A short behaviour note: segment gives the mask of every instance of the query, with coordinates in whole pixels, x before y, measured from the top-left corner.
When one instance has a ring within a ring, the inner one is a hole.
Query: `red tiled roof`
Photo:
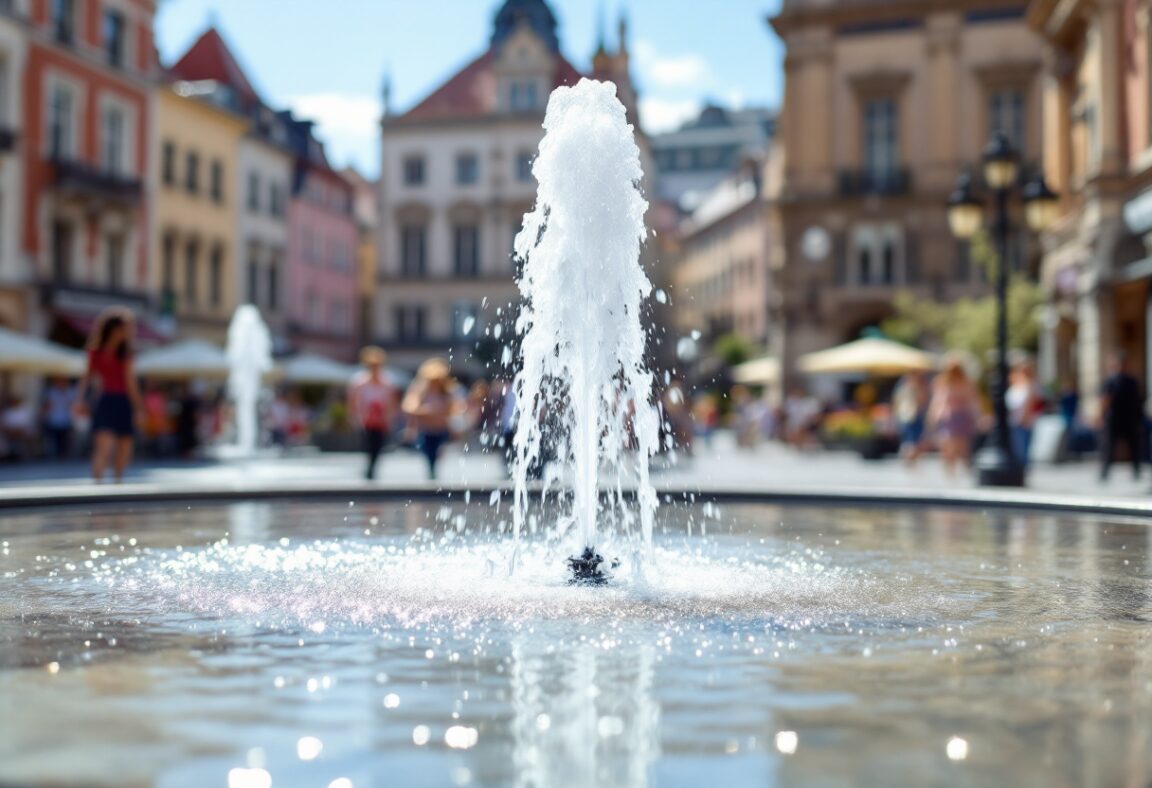
[[[414,122],[434,120],[465,119],[494,113],[496,106],[497,91],[493,69],[495,55],[493,50],[489,50],[469,63],[413,108],[395,119],[401,122],[409,121]],[[575,84],[584,76],[563,56],[558,54],[552,87]]]
[[[213,27],[205,31],[179,60],[169,69],[169,73],[180,79],[190,81],[212,80],[230,87],[247,104],[260,102],[260,98],[241,67],[218,31]]]

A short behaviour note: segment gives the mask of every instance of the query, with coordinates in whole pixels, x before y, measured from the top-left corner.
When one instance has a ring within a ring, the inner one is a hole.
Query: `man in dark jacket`
[[[1143,456],[1144,406],[1143,396],[1139,382],[1129,372],[1126,357],[1122,352],[1117,352],[1109,363],[1109,375],[1101,389],[1102,424],[1101,437],[1101,466],[1100,479],[1107,480],[1118,442],[1125,443],[1130,453],[1134,480],[1139,478]]]

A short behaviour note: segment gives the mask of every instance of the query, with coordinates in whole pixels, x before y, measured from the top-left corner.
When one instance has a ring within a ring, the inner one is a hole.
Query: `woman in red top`
[[[113,460],[115,481],[120,483],[132,455],[137,414],[143,413],[140,394],[134,372],[131,342],[134,330],[134,318],[129,310],[116,307],[102,313],[93,328],[88,343],[88,365],[76,396],[77,410],[84,410],[88,386],[95,382],[99,394],[92,416],[93,451],[92,460],[92,473],[95,482],[101,482],[109,462]]]

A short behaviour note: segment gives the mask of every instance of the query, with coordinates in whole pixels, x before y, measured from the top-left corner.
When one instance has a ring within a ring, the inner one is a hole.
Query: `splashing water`
[[[236,309],[228,329],[227,355],[230,367],[228,389],[234,404],[237,435],[236,450],[240,455],[252,455],[256,450],[258,434],[257,406],[263,377],[272,367],[270,335],[257,307],[246,303]]]
[[[623,504],[624,485],[635,480],[643,546],[650,551],[652,523],[658,500],[649,478],[649,460],[658,446],[658,414],[652,401],[653,379],[644,359],[647,334],[641,323],[642,305],[653,289],[639,262],[647,204],[640,191],[642,175],[639,151],[613,84],[584,79],[574,87],[558,87],[551,96],[544,121],[545,134],[532,170],[539,184],[536,207],[527,215],[515,243],[516,256],[524,262],[519,288],[525,303],[516,328],[521,336],[522,365],[514,388],[521,411],[514,441],[514,527],[517,540],[527,516],[527,488],[530,472],[551,456],[570,471],[572,489],[570,519],[580,548],[596,545],[598,521],[614,516],[624,531],[634,532],[635,513]],[[607,484],[608,499],[600,501],[601,471]]]

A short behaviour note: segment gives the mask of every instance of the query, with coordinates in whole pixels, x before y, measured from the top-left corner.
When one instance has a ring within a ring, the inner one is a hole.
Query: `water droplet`
[[[448,747],[456,749],[469,749],[475,746],[478,740],[478,731],[474,728],[462,726],[451,726],[446,730],[444,738],[445,743]]]
[[[412,738],[415,745],[420,746],[426,745],[430,739],[430,730],[428,726],[424,725],[418,725],[413,729]]]
[[[228,788],[271,788],[272,782],[271,773],[261,768],[233,768],[228,773]]]
[[[384,708],[398,708],[400,704],[400,699],[398,695],[394,693],[387,694],[383,701]]]
[[[775,736],[775,745],[777,750],[783,754],[794,754],[798,746],[798,734],[794,731],[779,731]]]
[[[316,737],[307,736],[301,738],[297,741],[296,748],[298,759],[305,761],[310,761],[316,759],[321,753],[323,749],[323,743]]]
[[[946,746],[946,754],[949,759],[955,761],[965,760],[968,756],[969,748],[968,742],[964,739],[960,737],[955,736],[950,738]]]

